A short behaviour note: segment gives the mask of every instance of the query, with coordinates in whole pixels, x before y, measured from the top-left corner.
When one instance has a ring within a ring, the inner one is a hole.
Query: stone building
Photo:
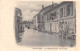
[[[21,9],[17,8],[15,10],[15,34],[17,42],[20,42],[21,40],[20,35],[21,35],[23,31],[22,27],[23,29],[22,24],[22,14]]]
[[[36,14],[33,18],[32,22],[33,24],[33,29],[38,29],[38,14]]]
[[[38,14],[38,20],[39,26],[39,30],[44,31],[45,31],[45,27],[44,22],[45,21],[44,18],[45,20],[44,15],[45,17],[44,13],[46,13],[53,9],[53,6],[57,5],[56,4],[55,2],[54,5],[52,1],[52,5],[50,5],[46,7],[45,8],[43,4],[42,7],[42,8]]]
[[[39,14],[39,19],[40,19],[39,23],[41,26],[41,31],[46,31],[52,33],[56,33],[60,35],[64,35],[68,36],[69,35],[70,36],[71,35],[75,36],[76,32],[76,13],[75,2],[69,1],[64,2],[66,1],[62,2],[58,4],[53,4],[42,9],[40,13]]]

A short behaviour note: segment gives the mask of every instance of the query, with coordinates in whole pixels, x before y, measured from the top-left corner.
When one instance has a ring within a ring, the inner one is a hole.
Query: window
[[[51,14],[53,14],[53,13],[50,14],[50,20],[52,20],[52,16]]]
[[[67,5],[66,10],[66,16],[70,15],[70,5]]]
[[[61,8],[60,11],[60,17],[63,17],[63,8]]]
[[[38,23],[40,23],[40,15],[38,13],[38,17],[37,20],[38,18]]]
[[[56,18],[56,12],[52,13],[50,15],[50,20],[52,20]]]
[[[42,23],[44,20],[43,15],[42,17]]]
[[[73,3],[71,6],[71,17],[73,14]]]
[[[49,16],[47,14],[47,20],[49,20]]]
[[[20,17],[21,17],[21,15],[18,11],[17,16]]]
[[[66,8],[66,16],[67,16],[71,15],[72,17],[73,13],[73,4],[69,4],[71,5],[67,5]]]

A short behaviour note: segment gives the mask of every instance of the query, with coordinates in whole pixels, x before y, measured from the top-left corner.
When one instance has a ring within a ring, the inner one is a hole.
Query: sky
[[[42,5],[44,5],[44,7],[45,7],[52,4],[52,1],[44,1],[46,2],[42,1],[19,1],[17,5],[17,7],[21,9],[22,13],[23,22],[24,21],[29,21],[27,20],[31,21],[36,14],[42,9]],[[55,3],[54,1],[53,3]],[[57,1],[57,3],[58,3],[58,2]]]

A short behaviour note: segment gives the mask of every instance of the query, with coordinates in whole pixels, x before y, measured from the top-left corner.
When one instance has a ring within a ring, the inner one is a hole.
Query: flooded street
[[[70,46],[74,46],[75,44],[75,40],[69,39],[62,39],[59,35],[55,34],[51,34],[42,32],[40,32],[37,30],[29,29],[25,28],[25,31],[22,37],[22,42],[21,43],[22,45],[31,46],[58,46],[62,47],[60,46],[64,47],[67,46],[65,47]]]
[[[46,2],[40,1],[42,2],[38,1],[40,2],[36,1],[38,2],[34,1],[36,2],[19,2],[19,3],[16,8],[15,11],[16,11],[15,14],[15,28],[16,42],[21,45],[28,46],[35,46],[39,47],[37,46],[46,47],[48,46],[57,47],[55,46],[60,47],[75,47],[76,45],[76,3],[72,1],[68,1],[67,3],[67,1],[57,2],[52,1],[50,2]]]

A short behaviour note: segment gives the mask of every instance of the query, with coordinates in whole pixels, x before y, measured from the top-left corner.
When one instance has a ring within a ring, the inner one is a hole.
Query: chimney
[[[52,6],[54,4],[52,0]]]
[[[52,8],[54,5],[53,0],[52,2]]]
[[[42,10],[44,7],[44,5],[42,5]]]
[[[56,6],[57,4],[58,3],[54,3],[52,0],[52,7]]]

